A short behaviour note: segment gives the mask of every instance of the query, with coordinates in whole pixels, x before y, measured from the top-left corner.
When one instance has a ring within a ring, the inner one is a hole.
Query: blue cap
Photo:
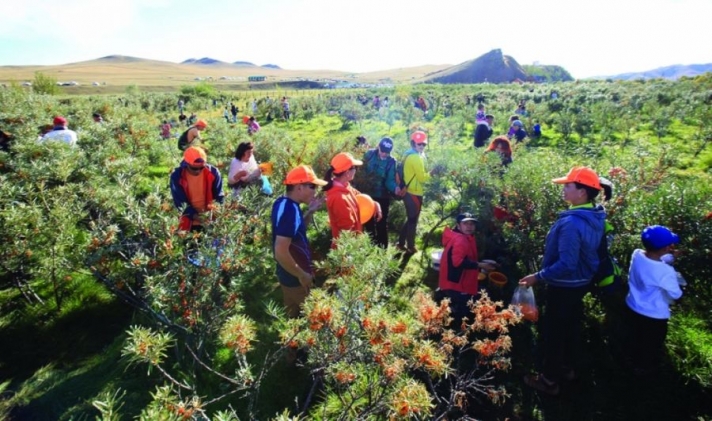
[[[392,151],[393,147],[393,141],[390,137],[385,137],[380,140],[378,148],[382,151],[380,152],[389,153]]]
[[[656,250],[661,249],[670,245],[679,243],[679,237],[666,227],[658,225],[646,227],[642,232],[641,237],[643,244],[648,248]]]

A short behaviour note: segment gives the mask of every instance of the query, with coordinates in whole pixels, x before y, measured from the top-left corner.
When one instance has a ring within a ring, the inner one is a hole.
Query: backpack
[[[597,250],[597,254],[599,258],[599,265],[597,270],[592,278],[591,283],[592,292],[596,295],[603,294],[612,294],[620,290],[622,283],[622,279],[623,271],[616,258],[611,255],[609,249],[613,234],[613,227],[606,221],[606,226]]]
[[[177,145],[179,150],[184,151],[188,148],[189,144],[188,139],[188,132],[190,128],[189,129],[183,132],[178,139],[178,143]]]
[[[402,199],[405,195],[410,184],[415,176],[414,174],[406,183],[404,173],[404,168],[405,162],[410,155],[406,155],[406,157],[402,161],[398,161],[396,165],[395,177],[396,179],[396,184],[400,189],[400,193],[393,197],[397,199]]]

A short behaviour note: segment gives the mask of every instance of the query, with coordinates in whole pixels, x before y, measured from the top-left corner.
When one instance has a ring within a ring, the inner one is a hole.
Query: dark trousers
[[[409,249],[415,249],[415,238],[417,226],[421,210],[423,197],[410,194],[411,193],[406,193],[403,199],[405,207],[407,219],[406,222],[401,230],[399,237],[398,244]]]
[[[388,233],[387,228],[390,203],[390,198],[373,198],[380,205],[382,213],[382,219],[376,223],[375,216],[364,225],[365,230],[366,230],[374,243],[381,248],[387,248],[388,244]]]
[[[544,294],[545,305],[542,317],[541,331],[544,362],[543,373],[546,378],[556,382],[560,381],[565,370],[570,370],[574,368],[577,362],[577,355],[580,344],[583,312],[583,298],[590,287],[586,286],[571,288],[564,288],[547,285]]]
[[[629,326],[627,352],[629,358],[634,369],[649,371],[656,369],[660,363],[661,358],[663,354],[665,340],[668,328],[668,319],[655,319],[640,314],[632,310],[626,305],[626,314]]]

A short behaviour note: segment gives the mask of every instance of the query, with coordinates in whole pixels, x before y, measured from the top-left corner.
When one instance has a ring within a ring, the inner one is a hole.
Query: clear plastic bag
[[[519,285],[513,295],[511,302],[512,305],[518,306],[522,316],[526,320],[536,322],[538,319],[539,313],[534,294],[533,288]]]

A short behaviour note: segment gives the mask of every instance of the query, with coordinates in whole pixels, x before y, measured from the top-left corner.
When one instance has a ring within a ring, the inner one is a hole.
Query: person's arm
[[[247,171],[241,170],[240,169],[241,166],[239,161],[237,159],[233,159],[231,163],[228,175],[228,180],[230,184],[234,184],[241,180],[241,179],[247,175]]]
[[[673,272],[671,275],[663,277],[661,281],[660,287],[662,290],[664,295],[671,301],[679,299],[682,295],[682,291],[678,282],[677,278],[677,274]]]
[[[292,239],[288,237],[278,236],[275,239],[275,247],[274,251],[275,259],[284,270],[297,278],[302,286],[308,292],[311,287],[313,287],[313,275],[300,268],[292,256],[289,250]]]
[[[478,262],[478,261],[471,259],[467,256],[470,242],[460,240],[453,244],[452,253],[452,262],[454,267],[464,269],[479,269],[494,270],[495,266],[489,263]]]
[[[396,170],[396,166],[397,164],[394,158],[390,158],[386,168],[384,186],[386,190],[394,194],[398,194],[399,188],[396,184],[395,178]]]

